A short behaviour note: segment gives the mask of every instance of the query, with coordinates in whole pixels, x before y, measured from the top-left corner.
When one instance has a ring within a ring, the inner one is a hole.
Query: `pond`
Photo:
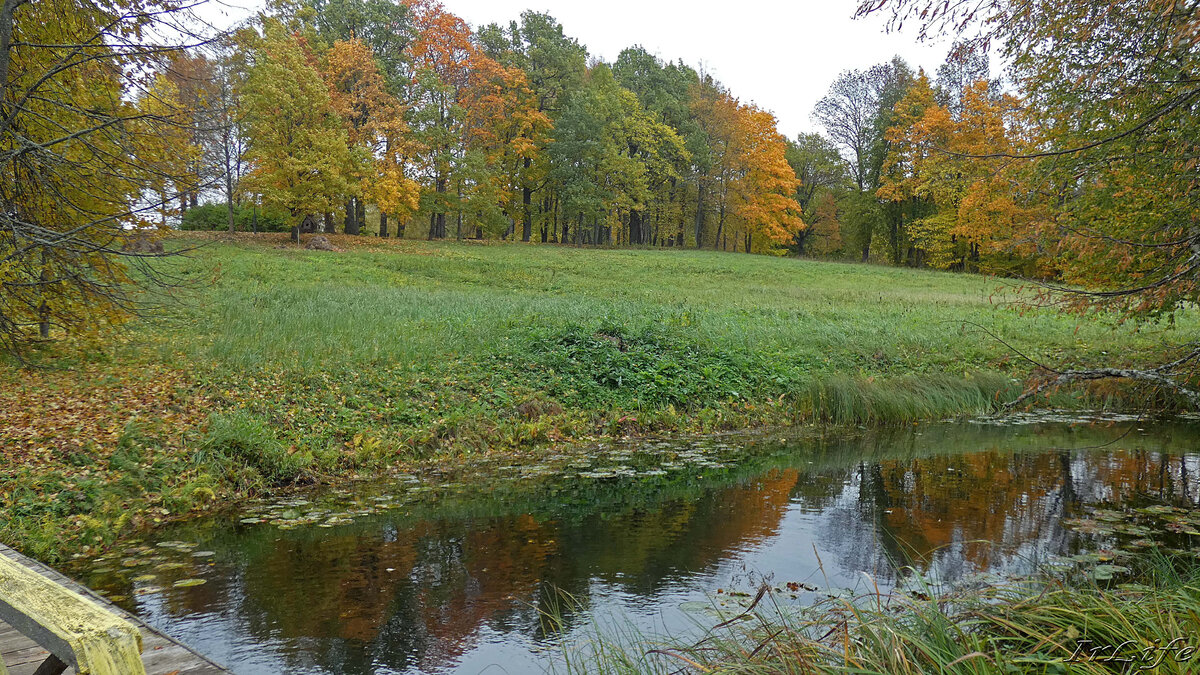
[[[1148,422],[1127,418],[1059,420],[1042,418],[951,423],[821,436],[818,432],[760,434],[602,446],[541,457],[538,464],[512,465],[486,459],[445,475],[405,476],[344,491],[255,506],[245,513],[185,523],[70,571],[157,627],[240,673],[535,673],[553,665],[560,647],[609,630],[683,634],[717,622],[724,608],[735,611],[764,581],[779,589],[784,602],[807,603],[822,596],[935,584],[989,583],[1030,572],[1040,565],[1095,565],[1113,575],[1122,554],[1155,545],[1184,553],[1200,542],[1200,447],[1194,422]]]

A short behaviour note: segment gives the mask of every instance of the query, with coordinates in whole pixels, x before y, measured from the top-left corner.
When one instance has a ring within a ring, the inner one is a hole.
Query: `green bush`
[[[289,231],[291,227],[288,215],[282,212],[268,209],[236,205],[234,209],[234,219],[235,229],[239,231],[253,231],[255,227],[255,218],[257,215],[257,230],[261,232],[276,232]],[[228,228],[228,216],[226,204],[204,204],[187,210],[184,214],[181,223],[181,229],[194,231],[199,230],[223,230]]]
[[[527,371],[556,374],[549,380],[536,385],[558,399],[572,405],[588,407],[615,403],[627,408],[654,408],[668,406],[695,408],[721,401],[736,399],[770,386],[764,382],[771,376],[785,377],[753,355],[712,349],[662,326],[650,325],[639,330],[605,323],[597,331],[573,324],[547,335],[535,337],[529,346],[528,356],[535,368],[521,367]]]
[[[252,467],[267,481],[272,484],[294,483],[302,478],[313,462],[312,453],[304,452],[290,453],[266,424],[255,415],[242,411],[232,413],[212,415],[201,448],[203,452]]]

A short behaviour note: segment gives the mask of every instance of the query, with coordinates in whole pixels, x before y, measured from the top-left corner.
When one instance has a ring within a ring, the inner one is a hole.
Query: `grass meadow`
[[[106,544],[121,533],[277,488],[365,475],[413,462],[434,462],[486,453],[528,454],[550,445],[608,437],[817,423],[894,424],[989,412],[1021,392],[1034,366],[1016,352],[1053,365],[1131,363],[1172,351],[1194,326],[1125,328],[1103,317],[1083,319],[1021,307],[1022,291],[1002,280],[969,275],[690,250],[606,250],[499,244],[435,243],[332,236],[337,252],[307,251],[288,245],[286,235],[193,236],[168,242],[186,254],[159,262],[181,288],[153,300],[156,310],[115,333],[60,341],[38,353],[36,370],[6,364],[0,372],[0,442],[12,449],[0,462],[0,538],[46,558]],[[1041,404],[1095,408],[1137,405],[1145,396],[1105,383],[1085,392],[1062,392]]]

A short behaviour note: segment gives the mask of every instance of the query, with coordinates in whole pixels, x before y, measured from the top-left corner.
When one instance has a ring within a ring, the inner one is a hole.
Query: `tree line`
[[[898,58],[866,70],[842,72],[812,114],[825,133],[783,138],[771,114],[739,99],[712,77],[681,62],[667,62],[635,45],[608,64],[596,59],[549,14],[527,11],[510,24],[472,28],[434,0],[291,0],[280,2],[217,44],[180,53],[163,68],[144,105],[184,112],[187,152],[173,153],[175,182],[162,188],[181,196],[171,215],[182,215],[185,228],[258,229],[261,208],[265,227],[293,227],[306,219],[318,231],[434,239],[492,238],[574,244],[668,246],[835,257],[904,265],[1046,277],[1058,273],[1027,235],[1034,207],[1013,196],[1014,173],[976,156],[1032,147],[1018,99],[991,76],[986,55],[961,41],[932,78]],[[225,210],[221,223],[212,207],[192,213],[201,192],[222,191]]]
[[[826,256],[1040,278],[1045,284],[1042,300],[1075,309],[1116,308],[1125,318],[1168,320],[1197,302],[1200,226],[1197,222],[1200,0],[1114,0],[1050,6],[1030,0],[999,0],[981,15],[965,0],[864,1],[858,14],[880,12],[959,39],[946,62],[931,75],[897,60],[839,76],[813,113],[824,133],[782,138],[771,114],[739,99],[707,73],[632,46],[610,63],[595,59],[548,14],[528,11],[512,23],[472,29],[434,0],[277,0],[262,16],[215,37],[188,8],[157,0],[0,0],[0,338],[11,348],[54,328],[78,331],[120,321],[138,304],[129,282],[155,279],[156,269],[132,240],[180,217],[184,225],[222,206],[224,228],[292,227],[308,217],[322,230],[420,238],[501,238],[569,244],[691,247]],[[987,71],[989,49],[1010,66],[1004,87]]]
[[[596,60],[549,15],[530,11],[508,25],[485,25],[477,31],[433,0],[307,0],[278,5],[214,47],[178,53],[159,75],[146,99],[190,114],[187,152],[175,154],[177,182],[163,187],[180,195],[177,210],[185,216],[205,190],[221,189],[226,207],[225,226],[232,230],[244,205],[285,214],[294,225],[311,216],[323,232],[428,238],[493,238],[579,244],[711,247],[739,251],[767,251],[791,244],[803,227],[795,172],[787,161],[789,147],[771,114],[736,98],[715,79],[684,64],[665,62],[639,47],[624,50],[612,64]]]

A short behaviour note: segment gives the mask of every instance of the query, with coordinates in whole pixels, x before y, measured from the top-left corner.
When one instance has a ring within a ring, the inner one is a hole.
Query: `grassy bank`
[[[802,609],[775,604],[776,591],[764,590],[745,613],[730,617],[699,640],[682,642],[627,633],[619,642],[608,637],[568,647],[564,671],[612,675],[662,673],[924,675],[997,675],[1007,673],[1046,673],[1105,674],[1117,672],[1194,673],[1200,660],[1200,568],[1193,562],[1177,563],[1155,553],[1137,559],[1136,583],[1118,583],[1075,575],[1049,572],[1003,586],[941,592],[888,593],[823,601]]]
[[[299,483],[337,480],[414,462],[495,453],[525,453],[548,444],[654,432],[703,431],[827,421],[844,424],[899,423],[986,411],[1019,391],[1030,367],[975,325],[985,326],[1025,353],[1055,362],[1128,362],[1161,354],[1189,330],[1129,332],[1098,321],[1013,311],[1014,292],[995,280],[973,276],[707,252],[609,250],[413,242],[334,236],[339,252],[310,252],[287,246],[285,235],[241,236],[233,240],[173,240],[171,247],[205,246],[161,264],[185,286],[153,316],[105,338],[59,343],[38,356],[47,369],[23,370],[10,363],[0,371],[0,510],[0,539],[45,558],[104,545],[124,530],[227,504],[250,494]],[[1092,406],[1121,403],[1119,389],[1095,389],[1086,401],[1066,395],[1058,403]]]

